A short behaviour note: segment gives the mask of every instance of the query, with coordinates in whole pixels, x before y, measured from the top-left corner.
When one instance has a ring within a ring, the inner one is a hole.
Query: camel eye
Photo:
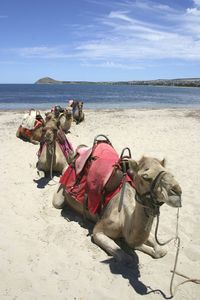
[[[151,180],[147,174],[143,174],[142,177],[144,180],[149,181]]]

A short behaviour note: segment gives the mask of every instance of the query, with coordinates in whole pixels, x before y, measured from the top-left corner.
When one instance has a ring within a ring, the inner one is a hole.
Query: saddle
[[[26,113],[24,115],[20,126],[23,128],[30,130],[34,130],[42,124],[43,120],[43,119],[39,111],[36,111],[35,109],[31,109]]]
[[[21,126],[26,129],[33,130],[34,128],[34,126],[36,118],[36,111],[33,109],[30,110],[30,111],[23,116],[23,120],[22,121]]]
[[[60,183],[65,186],[66,193],[70,195],[74,200],[81,203],[93,214],[100,213],[114,195],[121,190],[123,182],[123,177],[125,177],[127,181],[131,181],[131,179],[123,169],[121,164],[123,160],[123,158],[119,156],[106,136],[100,135],[95,138],[92,149],[86,146],[78,147],[74,160],[67,169],[60,179]],[[103,136],[104,140],[99,140],[98,138]]]

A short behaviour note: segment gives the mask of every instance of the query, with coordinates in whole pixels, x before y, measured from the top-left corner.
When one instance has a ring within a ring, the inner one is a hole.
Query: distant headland
[[[173,79],[168,79],[148,80],[143,80],[123,81],[108,81],[103,82],[79,81],[63,81],[55,80],[49,77],[45,77],[36,81],[35,84],[81,84],[85,85],[88,84],[109,85],[142,85],[163,86],[169,86],[190,87],[200,87],[200,78],[193,78]]]

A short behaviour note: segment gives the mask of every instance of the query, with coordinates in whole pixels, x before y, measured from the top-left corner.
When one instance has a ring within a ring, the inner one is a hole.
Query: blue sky
[[[151,1],[141,0],[36,0],[1,0],[0,5],[0,83],[33,83],[39,78],[48,76],[58,80],[97,81],[140,80],[167,78],[200,77],[200,0],[155,0]]]

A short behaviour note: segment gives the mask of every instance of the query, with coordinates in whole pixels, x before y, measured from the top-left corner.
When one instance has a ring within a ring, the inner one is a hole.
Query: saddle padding
[[[77,157],[75,161],[75,168],[77,176],[79,174],[80,174],[84,167],[88,159],[92,153],[93,149],[94,148],[90,148],[86,146],[82,146],[82,147],[77,148],[76,153],[76,157]]]
[[[22,127],[30,130],[33,130],[35,125],[36,116],[36,112],[35,110],[31,110],[28,114],[27,112],[23,117],[23,119],[21,125]]]
[[[99,143],[101,144],[97,144],[92,154],[92,158],[93,160],[90,167],[87,177],[87,186],[89,190],[90,193],[98,193],[96,194],[102,193],[103,187],[105,186],[113,171],[114,166],[115,166],[119,159],[119,157],[117,153],[114,148],[110,145],[106,143]]]
[[[95,145],[91,154],[82,171],[82,173],[77,175],[74,166],[70,165],[60,179],[60,183],[65,186],[66,193],[70,194],[76,201],[83,203],[85,195],[87,193],[88,201],[88,209],[90,212],[95,214],[97,212],[102,195],[104,187],[110,177],[112,173],[114,168],[119,161],[119,157],[117,153],[113,147],[107,143],[103,142]],[[113,190],[112,195],[118,191],[114,191]]]

